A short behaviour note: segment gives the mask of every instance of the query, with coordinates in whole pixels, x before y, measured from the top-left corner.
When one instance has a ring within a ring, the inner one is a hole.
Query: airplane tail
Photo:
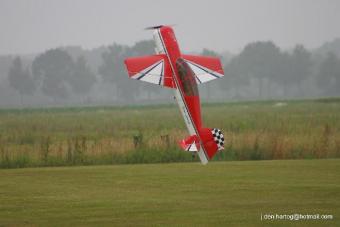
[[[200,131],[200,137],[202,141],[202,143],[204,147],[205,153],[208,159],[210,159],[219,151],[223,150],[224,148],[224,136],[221,131],[220,129],[214,128],[202,128]]]
[[[180,145],[185,151],[194,152],[198,152],[201,160],[204,165],[209,160],[219,151],[223,150],[224,148],[224,136],[220,129],[214,128],[201,128],[199,131],[200,137],[196,136],[198,135],[193,135],[186,138],[181,141],[180,140]],[[201,152],[204,152],[204,157],[202,156]],[[202,145],[204,149],[201,149],[200,145]],[[201,143],[200,144],[199,138],[201,139]]]

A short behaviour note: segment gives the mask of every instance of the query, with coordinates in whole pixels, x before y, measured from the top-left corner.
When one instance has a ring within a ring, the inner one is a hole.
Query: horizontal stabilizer
[[[200,146],[199,144],[199,140],[197,136],[195,135],[194,135],[187,137],[188,138],[182,140],[181,142],[180,140],[180,146],[181,146],[183,150],[192,152],[196,152],[198,151]]]

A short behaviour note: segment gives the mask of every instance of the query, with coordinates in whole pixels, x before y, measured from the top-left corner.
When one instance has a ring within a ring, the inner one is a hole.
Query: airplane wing
[[[202,56],[186,55],[182,55],[183,58],[187,63],[193,71],[196,77],[196,81],[198,85],[199,84],[207,82],[225,76],[222,74],[224,74],[221,63],[219,58]]]
[[[128,73],[130,78],[147,82],[171,88],[175,88],[175,85],[173,81],[172,73],[170,65],[167,58],[163,53],[159,55],[155,55],[138,57],[127,58],[124,62],[127,68]]]

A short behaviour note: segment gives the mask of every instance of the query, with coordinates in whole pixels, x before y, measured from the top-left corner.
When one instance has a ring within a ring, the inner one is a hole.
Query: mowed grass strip
[[[213,162],[204,167],[198,163],[185,163],[73,167],[36,168],[0,170],[0,226],[19,226],[23,225],[40,226],[158,226],[274,226],[340,226],[340,160],[336,159],[326,160],[299,160]],[[333,214],[333,220],[284,221],[272,220],[261,221],[261,214],[290,214],[294,213],[307,214]]]

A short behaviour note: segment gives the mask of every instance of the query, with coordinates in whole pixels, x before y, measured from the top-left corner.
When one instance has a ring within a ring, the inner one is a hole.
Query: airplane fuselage
[[[183,117],[190,135],[195,135],[200,137],[200,131],[202,127],[200,100],[197,85],[194,76],[194,74],[191,69],[186,62],[182,60],[181,55],[180,49],[175,36],[174,32],[172,28],[167,26],[164,26],[156,30],[155,29],[154,37],[156,44],[156,50],[159,54],[164,53],[168,57],[173,74],[173,80],[175,84],[176,89],[174,89],[175,95],[178,105]],[[198,152],[200,158],[207,161],[207,155],[201,143],[201,148]],[[201,153],[204,152],[205,154]]]

